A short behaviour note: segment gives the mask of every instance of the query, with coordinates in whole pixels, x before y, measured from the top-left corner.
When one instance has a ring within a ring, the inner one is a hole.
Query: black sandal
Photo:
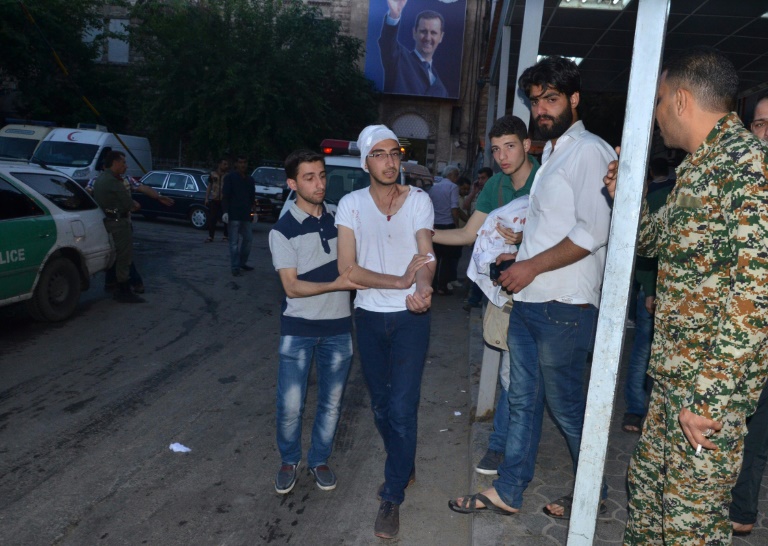
[[[638,434],[642,432],[643,416],[638,415],[630,413],[625,413],[623,417],[622,424],[622,430],[625,432]]]
[[[468,514],[487,512],[502,515],[509,516],[518,512],[511,512],[495,505],[482,493],[476,493],[478,494],[463,496],[461,502],[456,502],[453,498],[448,501],[449,508],[457,513]],[[478,500],[484,504],[484,507],[477,507]]]

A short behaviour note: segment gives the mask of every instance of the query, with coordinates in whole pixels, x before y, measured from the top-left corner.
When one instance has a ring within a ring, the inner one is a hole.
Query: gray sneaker
[[[288,494],[293,488],[297,479],[297,474],[298,464],[291,465],[283,462],[275,478],[275,489],[278,494]]]
[[[374,528],[374,533],[378,538],[391,539],[396,537],[399,531],[399,505],[393,503],[389,501],[382,501],[379,508]]]
[[[475,468],[476,472],[485,475],[497,475],[499,466],[500,466],[504,459],[504,453],[488,449],[484,456]]]
[[[309,469],[314,477],[318,488],[324,491],[329,491],[335,489],[337,484],[337,479],[334,473],[329,466],[324,464]]]

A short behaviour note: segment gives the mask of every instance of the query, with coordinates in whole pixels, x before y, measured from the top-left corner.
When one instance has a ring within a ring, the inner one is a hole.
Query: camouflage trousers
[[[710,438],[718,446],[716,450],[703,450],[698,456],[684,435],[677,417],[683,408],[686,392],[661,378],[653,386],[649,410],[640,439],[631,459],[628,474],[628,520],[624,538],[624,545],[731,545],[731,525],[728,515],[732,488],[738,476],[742,460],[745,414],[739,411],[727,413],[722,417],[723,429]]]

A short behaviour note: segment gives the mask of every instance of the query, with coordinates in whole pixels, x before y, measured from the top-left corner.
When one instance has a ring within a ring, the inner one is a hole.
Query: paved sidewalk
[[[524,495],[522,511],[517,515],[508,517],[489,514],[471,516],[472,544],[477,546],[500,545],[530,546],[566,544],[569,522],[548,517],[541,510],[545,504],[570,492],[574,486],[570,459],[564,439],[555,426],[550,416],[546,413],[534,478]],[[623,364],[618,383],[619,389],[609,437],[605,476],[609,489],[607,504],[610,512],[597,521],[594,545],[621,545],[626,518],[626,472],[629,459],[639,436],[621,431],[621,420],[624,412],[623,389]],[[455,497],[470,492],[479,492],[491,486],[493,478],[474,473],[474,466],[484,454],[492,427],[491,422],[473,422],[471,430],[469,461],[472,480],[470,491],[457,491]],[[472,400],[471,414],[474,419],[483,349],[481,309],[473,309],[470,317],[469,372]],[[749,537],[734,537],[733,545],[768,545],[768,477],[762,483],[758,524]],[[625,337],[624,359],[628,358],[634,332],[630,329]]]

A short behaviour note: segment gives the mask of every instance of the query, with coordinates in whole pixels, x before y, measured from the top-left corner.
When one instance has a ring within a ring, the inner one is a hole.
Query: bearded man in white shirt
[[[449,501],[450,509],[462,513],[489,511],[505,515],[518,512],[522,505],[523,493],[533,477],[541,431],[545,399],[570,451],[575,475],[578,460],[586,401],[587,358],[593,347],[609,230],[611,209],[602,181],[604,170],[616,156],[610,145],[585,129],[578,116],[581,80],[577,66],[570,60],[558,56],[546,58],[523,72],[518,83],[529,97],[532,114],[541,135],[548,140],[530,194],[530,203],[521,245],[514,264],[502,273],[498,282],[514,296],[508,339],[511,366],[509,396],[510,416],[504,462],[499,468],[499,477],[488,490]],[[549,517],[564,519],[570,518],[572,495],[567,494],[542,508]],[[499,261],[510,259],[516,255],[501,255]],[[608,491],[603,485],[603,499]]]

